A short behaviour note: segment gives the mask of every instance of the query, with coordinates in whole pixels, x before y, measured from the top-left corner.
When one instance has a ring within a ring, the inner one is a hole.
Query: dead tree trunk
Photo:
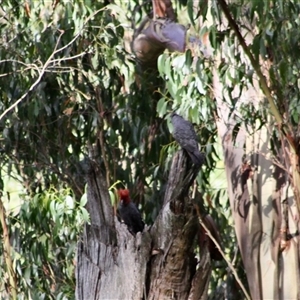
[[[76,299],[142,299],[145,288],[146,266],[150,256],[150,236],[148,232],[142,234],[138,233],[136,238],[130,234],[125,225],[121,224],[113,215],[113,209],[111,204],[105,179],[98,165],[91,161],[87,161],[86,165],[88,189],[88,195],[87,210],[89,211],[91,224],[86,224],[84,230],[81,241],[78,242],[76,278],[77,276],[76,293]]]
[[[78,244],[76,278],[76,299],[196,299],[205,299],[207,292],[211,266],[208,252],[202,256],[200,268],[196,271],[197,262],[193,250],[193,243],[199,226],[192,201],[188,196],[189,188],[193,182],[199,170],[191,167],[189,159],[181,150],[174,156],[164,200],[164,205],[155,223],[150,230],[146,228],[143,233],[138,233],[135,237],[129,233],[125,225],[121,224],[114,216],[105,180],[98,165],[90,160],[86,164],[86,174],[88,185],[88,197],[87,208],[90,214],[91,223],[86,225],[81,239]]]
[[[154,225],[151,230],[154,248],[161,249],[161,254],[152,258],[150,274],[150,289],[148,299],[187,299],[190,292],[192,279],[196,270],[196,262],[193,250],[193,241],[198,228],[198,221],[194,213],[193,204],[188,196],[188,190],[197,174],[197,170],[189,169],[185,155],[178,155],[174,158],[171,170],[164,200],[164,206]]]

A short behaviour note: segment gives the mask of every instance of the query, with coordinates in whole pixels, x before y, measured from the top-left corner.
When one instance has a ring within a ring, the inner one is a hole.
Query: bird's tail
[[[198,150],[198,152],[188,152],[189,155],[194,165],[198,166],[196,167],[200,167],[204,164],[205,160],[205,154],[201,152],[201,154]]]

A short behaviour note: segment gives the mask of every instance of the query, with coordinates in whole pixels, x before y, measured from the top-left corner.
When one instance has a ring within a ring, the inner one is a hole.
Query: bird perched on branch
[[[205,155],[199,151],[197,139],[197,136],[194,129],[193,125],[188,121],[183,118],[177,114],[172,112],[171,119],[173,127],[173,136],[174,138],[184,150],[186,150],[192,161],[195,166],[200,167],[204,164]]]
[[[118,210],[122,219],[127,226],[129,231],[134,235],[138,232],[142,232],[144,228],[144,223],[142,219],[140,211],[137,208],[134,203],[131,202],[128,189],[119,189],[118,192],[120,199],[120,203],[118,207]]]

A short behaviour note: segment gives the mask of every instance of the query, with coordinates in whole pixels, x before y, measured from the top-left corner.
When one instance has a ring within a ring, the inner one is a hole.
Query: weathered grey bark
[[[164,200],[164,206],[157,220],[150,231],[146,228],[143,233],[138,233],[136,237],[131,235],[124,224],[122,224],[114,217],[105,180],[98,165],[90,161],[87,164],[88,201],[87,208],[91,217],[91,224],[85,226],[82,238],[78,243],[76,276],[77,280],[76,289],[76,299],[170,299],[189,299],[204,299],[207,294],[208,284],[211,269],[209,255],[203,255],[203,263],[195,274],[197,262],[193,252],[193,242],[199,225],[193,208],[193,204],[188,195],[189,188],[199,170],[189,167],[187,155],[181,151],[174,156]],[[158,254],[151,257],[151,249],[159,249]]]
[[[160,214],[151,230],[151,234],[154,248],[162,249],[161,254],[154,257],[151,262],[150,277],[150,287],[148,299],[188,299],[191,288],[191,283],[196,270],[196,262],[193,251],[192,245],[199,225],[193,209],[193,205],[188,196],[188,189],[191,185],[197,174],[198,170],[191,169],[187,164],[187,157],[181,152],[174,157],[170,173],[164,200],[164,206]]]
[[[150,236],[148,232],[138,233],[136,238],[129,233],[125,225],[114,219],[113,211],[110,200],[105,180],[98,165],[89,160],[87,163],[87,171],[88,195],[87,209],[90,213],[91,225],[86,224],[82,239],[78,244],[77,255],[77,263],[76,276],[77,280],[76,289],[76,299],[142,299],[145,291],[146,266],[150,256]]]
[[[199,300],[197,299],[206,300],[208,297],[208,292],[209,282],[211,275],[211,271],[212,271],[210,254],[208,250],[208,247],[204,247],[206,248],[201,249],[201,258],[199,264],[199,266],[193,278],[192,284],[188,300]]]

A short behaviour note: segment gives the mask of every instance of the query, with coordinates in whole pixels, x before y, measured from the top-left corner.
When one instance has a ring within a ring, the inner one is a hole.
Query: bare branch
[[[266,96],[269,102],[271,108],[271,112],[272,112],[279,126],[282,126],[283,122],[282,117],[279,112],[276,106],[267,83],[266,79],[261,70],[259,62],[255,60],[255,59],[247,45],[241,33],[237,24],[232,17],[227,4],[225,0],[217,0],[228,21],[230,26],[234,31],[244,51],[248,57],[259,78],[259,79],[262,89]]]
[[[28,91],[19,98],[16,102],[3,112],[0,116],[0,120],[11,110],[15,108],[33,89],[38,85],[44,74],[46,69],[50,63],[50,62],[52,58],[57,52],[59,50],[55,50],[49,57],[48,59],[42,68],[41,71],[38,68],[39,76],[36,81],[32,84]],[[62,30],[58,38],[57,42],[55,46],[55,49],[57,49],[58,44],[60,40],[60,39],[64,32]]]
[[[62,47],[58,49],[57,48],[64,31],[60,31],[60,34],[56,43],[54,50],[40,70],[37,66],[36,68],[39,74],[38,78],[37,79],[31,86],[28,91],[24,94],[13,104],[3,112],[0,116],[0,120],[10,111],[16,107],[21,101],[25,99],[30,92],[39,84],[48,67],[54,62],[59,62],[65,60],[72,59],[83,55],[86,53],[81,53],[77,55],[73,56],[73,58],[68,58],[53,60],[51,59],[55,56],[54,55],[62,51],[67,48],[74,43],[75,40],[80,36],[81,32],[77,33],[74,37],[69,43]],[[104,10],[104,8],[102,8],[93,13],[92,15],[87,18],[83,25],[83,26],[82,30],[87,23],[87,22],[95,16],[99,12]],[[27,66],[29,66],[23,63],[21,63]],[[15,61],[19,63],[21,62],[17,61]]]
[[[220,245],[214,237],[208,228],[203,221],[201,217],[201,215],[198,208],[196,207],[198,218],[200,224],[205,230],[210,239],[211,239],[217,248],[229,267],[236,279],[236,280],[240,286],[247,300],[251,300],[251,298],[243,284],[240,279],[234,267],[228,258],[227,258]]]

